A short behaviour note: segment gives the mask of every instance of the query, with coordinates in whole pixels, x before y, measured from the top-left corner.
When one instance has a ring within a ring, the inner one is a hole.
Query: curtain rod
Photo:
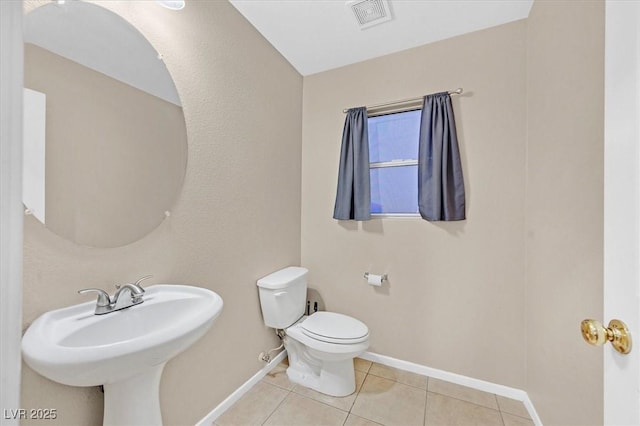
[[[412,98],[401,100],[373,105],[366,108],[368,109],[372,109],[384,107],[399,104],[407,103],[411,102],[415,102],[423,99],[425,97],[415,97],[417,98]],[[463,88],[460,88],[446,92],[450,95],[459,95],[463,93]],[[343,109],[343,113],[347,113],[348,109]]]

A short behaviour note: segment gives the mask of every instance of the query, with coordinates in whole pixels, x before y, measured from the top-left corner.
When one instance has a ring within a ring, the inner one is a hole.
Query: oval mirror
[[[79,1],[69,1],[62,4],[53,2],[34,9],[25,16],[25,100],[24,203],[47,228],[64,238],[82,245],[97,247],[117,247],[136,241],[149,233],[163,221],[179,195],[185,176],[187,156],[187,137],[183,112],[174,83],[161,57],[142,34],[120,16],[98,5]]]

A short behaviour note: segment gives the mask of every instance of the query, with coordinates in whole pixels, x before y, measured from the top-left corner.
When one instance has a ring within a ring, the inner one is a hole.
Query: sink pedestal
[[[103,426],[136,426],[140,425],[161,426],[162,422],[159,397],[159,386],[162,373],[165,363],[147,369],[141,373],[127,379],[114,383],[104,384],[104,409]]]

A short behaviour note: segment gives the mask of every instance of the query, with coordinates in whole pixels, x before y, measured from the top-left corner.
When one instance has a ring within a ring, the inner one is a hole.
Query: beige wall
[[[546,425],[597,425],[603,422],[602,391],[602,349],[593,348],[583,343],[579,333],[579,322],[585,318],[602,319],[603,271],[603,155],[604,53],[604,3],[600,1],[539,1],[535,2],[528,20],[527,53],[527,98],[528,120],[526,207],[527,217],[527,390]]]
[[[525,55],[526,22],[520,21],[307,77],[304,82],[302,205],[302,264],[310,269],[310,285],[320,291],[328,309],[353,315],[366,323],[371,331],[371,351],[473,377],[520,388],[525,386],[524,259],[524,212],[526,85]],[[464,96],[453,97],[467,194],[467,221],[431,224],[419,218],[375,219],[365,223],[339,222],[332,219],[344,108],[378,103],[457,88],[465,88]],[[389,284],[379,289],[366,284],[362,276],[365,271],[389,274]]]
[[[183,189],[170,218],[141,240],[124,247],[109,249],[88,249],[66,241],[46,230],[32,217],[25,217],[24,266],[24,327],[45,311],[85,301],[76,291],[86,287],[113,288],[113,284],[148,274],[154,274],[153,282],[191,284],[212,289],[221,295],[225,304],[222,314],[207,335],[187,351],[168,363],[161,384],[161,404],[166,425],[192,424],[199,420],[263,366],[257,359],[258,352],[275,346],[277,340],[271,331],[263,326],[255,283],[258,278],[287,265],[300,263],[300,156],[302,78],[229,3],[220,1],[193,1],[181,12],[170,12],[150,2],[105,2],[136,26],[164,56],[183,103],[189,144],[187,172]],[[23,408],[57,408],[58,419],[48,423],[63,425],[101,425],[102,395],[98,390],[67,387],[48,381],[26,367],[23,374],[22,403]]]

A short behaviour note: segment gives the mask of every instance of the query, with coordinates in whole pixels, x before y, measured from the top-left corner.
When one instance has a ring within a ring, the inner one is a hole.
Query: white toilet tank
[[[273,273],[258,280],[257,284],[259,288],[259,295],[264,323],[269,327],[280,329],[284,329],[295,323],[305,313],[305,302],[307,290],[307,279],[308,269],[301,267],[291,266]]]

